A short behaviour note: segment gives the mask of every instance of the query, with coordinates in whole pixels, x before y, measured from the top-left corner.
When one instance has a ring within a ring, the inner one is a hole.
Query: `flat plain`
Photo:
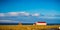
[[[60,25],[0,25],[0,30],[59,30]]]

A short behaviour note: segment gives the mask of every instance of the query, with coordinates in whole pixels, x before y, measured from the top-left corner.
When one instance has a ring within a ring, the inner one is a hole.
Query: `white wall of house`
[[[47,25],[47,23],[36,23],[36,25]]]

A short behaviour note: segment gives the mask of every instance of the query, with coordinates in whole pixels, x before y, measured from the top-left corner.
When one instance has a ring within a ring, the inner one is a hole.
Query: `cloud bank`
[[[47,14],[43,15],[45,14],[36,13],[30,14],[32,13],[24,12],[8,12],[6,13],[0,13],[0,23],[16,23],[20,21],[21,22],[32,22],[35,21],[33,22],[38,21],[42,20],[40,21],[51,20],[56,20],[54,19],[60,20],[60,15],[54,15],[56,14],[52,15],[45,15]],[[17,21],[14,21],[15,20]]]
[[[20,21],[9,20],[0,20],[0,23],[16,23]]]
[[[34,14],[31,15],[33,16],[40,16],[40,14],[36,13]]]
[[[26,12],[8,12],[6,13],[0,13],[0,17],[9,16],[33,16],[40,17],[60,17],[60,15],[58,15],[52,14],[54,15],[49,15],[43,14],[44,15],[42,16],[43,15],[39,13],[33,13],[33,14]]]
[[[7,15],[10,16],[18,16],[18,12],[8,12]]]
[[[4,13],[0,13],[0,16],[5,16]]]
[[[35,16],[39,16],[39,14],[37,13],[31,14],[27,12],[8,12],[6,13],[0,13],[0,16],[31,16],[29,15]]]

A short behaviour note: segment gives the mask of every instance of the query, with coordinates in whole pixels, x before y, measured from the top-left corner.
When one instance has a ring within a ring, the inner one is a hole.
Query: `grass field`
[[[33,25],[0,25],[0,30],[59,30],[60,25],[50,25],[48,26],[49,25],[45,26],[39,25],[41,26]]]

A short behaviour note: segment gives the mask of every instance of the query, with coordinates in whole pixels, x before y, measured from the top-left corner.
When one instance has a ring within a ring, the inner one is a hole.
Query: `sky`
[[[46,21],[48,23],[60,23],[59,20],[60,22],[60,0],[0,0],[0,20],[3,20],[0,22],[4,22],[4,20],[9,21],[7,20],[11,21],[9,20],[14,20],[14,23],[16,21],[20,21],[24,23],[24,22],[31,23],[32,22],[33,23],[39,21]],[[7,17],[8,17],[8,18],[7,19]]]

